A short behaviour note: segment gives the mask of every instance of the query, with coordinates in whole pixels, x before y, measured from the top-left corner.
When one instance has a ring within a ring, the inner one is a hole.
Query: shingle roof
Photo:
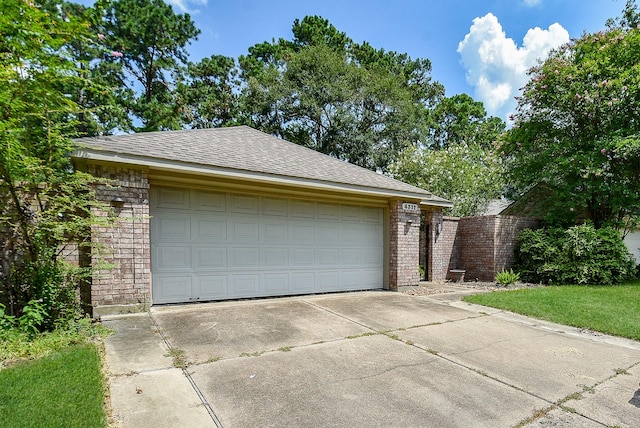
[[[221,168],[232,170],[256,172],[265,174],[331,183],[339,183],[354,186],[418,194],[423,198],[447,204],[446,200],[433,196],[430,192],[363,168],[348,163],[267,134],[246,126],[237,127],[153,132],[100,137],[82,138],[75,140],[82,150],[105,155],[124,155],[150,159]]]

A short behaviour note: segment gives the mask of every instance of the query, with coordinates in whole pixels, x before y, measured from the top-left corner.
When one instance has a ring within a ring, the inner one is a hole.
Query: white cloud
[[[208,0],[167,0],[169,4],[177,7],[183,13],[196,13],[200,10],[191,8],[190,4],[194,4],[194,6],[202,6],[206,5]]]
[[[459,44],[457,51],[461,56],[462,64],[467,69],[466,81],[475,88],[475,96],[484,103],[489,114],[505,118],[511,112],[515,110],[516,104],[514,98],[527,81],[527,70],[536,64],[537,60],[546,58],[550,50],[570,41],[569,34],[560,24],[554,23],[545,30],[537,27],[528,30],[519,48],[513,39],[507,37],[496,16],[490,13],[482,17],[475,18],[469,32]]]
[[[524,4],[527,6],[531,7],[539,5],[542,1],[543,0],[524,0]]]

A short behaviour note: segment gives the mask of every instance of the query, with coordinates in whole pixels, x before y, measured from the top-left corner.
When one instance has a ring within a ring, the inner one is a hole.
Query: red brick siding
[[[398,287],[412,285],[417,285],[419,281],[419,252],[420,230],[420,211],[410,211],[402,209],[403,201],[390,201],[389,242],[390,247],[389,256],[389,281],[390,289],[397,290]]]
[[[114,180],[110,186],[98,185],[96,191],[98,199],[113,204],[113,212],[95,212],[101,216],[113,215],[117,217],[113,226],[105,227],[96,226],[92,232],[92,239],[102,247],[92,253],[92,264],[105,263],[111,267],[98,270],[92,278],[90,290],[92,308],[108,305],[133,305],[144,308],[149,307],[151,296],[150,248],[149,225],[149,185],[146,173],[141,170],[100,166],[90,166],[89,173]],[[112,203],[117,198],[122,199],[123,203]]]

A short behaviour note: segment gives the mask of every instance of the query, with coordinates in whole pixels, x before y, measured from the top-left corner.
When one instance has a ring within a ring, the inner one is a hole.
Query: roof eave
[[[213,177],[223,177],[241,180],[267,182],[280,185],[286,185],[311,189],[365,195],[388,198],[403,198],[418,201],[422,204],[447,207],[439,200],[432,200],[432,195],[426,191],[424,193],[404,191],[326,181],[322,181],[260,172],[226,168],[161,159],[82,148],[70,153],[73,158],[112,163],[140,166],[156,170],[171,171]]]

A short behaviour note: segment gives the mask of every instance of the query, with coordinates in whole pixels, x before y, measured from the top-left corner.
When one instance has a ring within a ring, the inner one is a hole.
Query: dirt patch
[[[408,287],[402,290],[403,293],[411,295],[421,296],[425,296],[465,291],[474,291],[472,290],[483,291],[510,290],[526,288],[539,287],[540,284],[518,283],[506,286],[493,282],[477,282],[422,282],[419,286],[413,287]]]

